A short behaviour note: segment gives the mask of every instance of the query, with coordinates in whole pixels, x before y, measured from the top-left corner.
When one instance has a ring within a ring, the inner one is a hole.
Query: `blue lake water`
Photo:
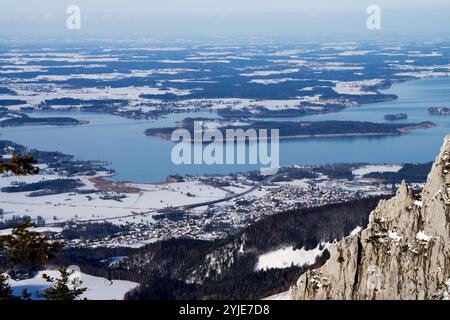
[[[135,120],[104,114],[72,111],[70,112],[35,112],[32,116],[66,116],[90,121],[88,125],[59,127],[45,126],[33,126],[4,128],[0,128],[0,139],[11,140],[29,147],[49,151],[59,151],[69,154],[75,155],[77,159],[88,160],[106,160],[119,173],[113,179],[117,181],[152,182],[163,181],[169,174],[219,174],[256,169],[260,167],[248,165],[174,165],[171,160],[171,151],[174,143],[154,137],[144,136],[144,130],[151,127],[164,127],[183,119],[188,114],[175,114],[165,118],[156,120]],[[411,81],[397,84],[384,92],[397,94],[400,98],[394,101],[371,104],[335,113],[277,120],[350,120],[384,122],[383,116],[388,113],[408,113],[408,119],[402,122],[432,121],[439,125],[435,128],[415,130],[406,135],[390,137],[356,137],[326,138],[280,141],[280,165],[303,164],[317,164],[351,162],[386,163],[415,163],[432,161],[436,155],[446,134],[450,134],[450,117],[428,115],[427,108],[433,106],[443,106],[450,107],[450,78]],[[196,113],[195,116],[215,117],[210,113]]]

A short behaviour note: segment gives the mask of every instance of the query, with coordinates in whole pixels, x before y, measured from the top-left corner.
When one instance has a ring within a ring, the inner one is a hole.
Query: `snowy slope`
[[[80,278],[82,282],[81,287],[87,287],[88,289],[81,297],[81,299],[86,298],[90,300],[123,300],[125,293],[137,287],[139,284],[134,282],[119,280],[114,280],[110,281],[105,278],[88,275],[84,273],[80,273],[78,277]],[[41,277],[45,273],[55,278],[59,278],[59,272],[55,270],[46,270],[44,271],[40,271],[34,278],[18,281],[10,280],[10,284],[15,295],[20,295],[25,288],[33,295],[32,299],[38,300],[43,298],[39,297],[39,292],[40,293],[51,285]]]

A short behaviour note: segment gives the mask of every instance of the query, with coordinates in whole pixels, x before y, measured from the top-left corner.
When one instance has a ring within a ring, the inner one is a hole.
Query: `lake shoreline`
[[[102,113],[74,111],[47,111],[43,112],[30,112],[30,115],[44,117],[51,115],[73,117],[91,122],[84,126],[44,126],[4,127],[0,128],[0,139],[11,140],[33,148],[50,151],[59,150],[67,154],[73,154],[78,160],[100,159],[110,163],[109,168],[113,168],[117,174],[109,179],[113,181],[131,181],[135,183],[164,183],[170,175],[220,175],[246,171],[257,170],[256,166],[208,166],[204,165],[178,166],[171,163],[170,154],[173,144],[159,138],[144,135],[143,131],[150,127],[158,128],[172,126],[189,115],[216,118],[216,114],[209,112],[197,113],[174,114],[156,121],[136,120]],[[431,78],[429,79],[414,79],[394,84],[389,91],[398,95],[399,99],[386,103],[365,104],[360,107],[348,108],[337,113],[332,113],[310,117],[290,118],[289,121],[344,120],[368,121],[373,120],[383,121],[383,116],[388,113],[406,112],[411,123],[430,120],[438,125],[434,128],[414,130],[408,134],[381,136],[322,137],[315,139],[281,139],[280,150],[281,166],[315,164],[364,162],[371,163],[423,163],[432,160],[436,149],[440,146],[442,138],[449,132],[450,118],[428,115],[427,108],[431,105],[450,105],[450,95],[447,89],[450,85],[450,78]],[[414,146],[420,143],[424,149],[419,153]]]

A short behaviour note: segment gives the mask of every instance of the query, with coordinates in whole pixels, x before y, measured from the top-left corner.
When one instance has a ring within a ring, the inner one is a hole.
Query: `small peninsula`
[[[90,122],[84,120],[80,120],[68,117],[31,117],[26,114],[8,111],[0,111],[0,127],[10,127],[32,125],[50,125],[54,126],[77,125],[86,124]]]

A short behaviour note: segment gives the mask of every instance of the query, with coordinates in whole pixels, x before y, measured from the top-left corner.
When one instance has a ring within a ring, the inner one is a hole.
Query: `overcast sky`
[[[378,5],[382,11],[382,30],[378,33],[450,33],[450,0],[444,0],[267,0],[90,0],[0,0],[0,36],[5,37],[18,35],[29,36],[51,36],[76,34],[81,35],[164,35],[263,34],[301,34],[338,32],[349,33],[367,33],[366,22],[368,16],[366,10],[369,5]],[[69,31],[66,27],[66,10],[69,5],[78,5],[81,10],[81,31]]]

